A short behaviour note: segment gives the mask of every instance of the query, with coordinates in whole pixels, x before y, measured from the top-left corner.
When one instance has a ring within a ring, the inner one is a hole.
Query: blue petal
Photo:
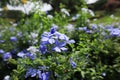
[[[10,52],[6,52],[8,53],[3,54],[3,60],[5,61],[9,59],[10,58],[12,58],[12,56]]]
[[[29,68],[26,73],[25,76],[25,78],[29,77],[31,74],[33,69],[31,68]]]
[[[55,40],[54,39],[50,39],[47,41],[51,44],[55,43]]]
[[[22,57],[22,59],[25,55],[25,53],[23,53],[22,51],[17,54],[18,57]]]
[[[63,47],[59,49],[62,49],[60,50],[67,51],[67,48]]]
[[[73,40],[69,40],[68,42],[69,44],[74,43],[76,42]]]
[[[61,52],[60,48],[58,47],[54,47],[54,50],[57,52]]]
[[[33,69],[31,75],[31,77],[35,77],[37,73],[37,70],[35,69]]]
[[[4,40],[0,40],[0,43],[4,43],[5,41]]]
[[[50,31],[51,34],[54,34],[56,31],[55,27],[52,27]]]
[[[47,37],[42,37],[41,41],[48,41],[50,39]]]
[[[63,34],[62,33],[59,37],[59,39],[64,40],[65,39],[65,35]]]
[[[10,40],[14,42],[18,40],[17,39],[15,36],[12,36],[11,38],[10,36]]]
[[[47,72],[43,72],[45,73],[42,73],[42,80],[49,80],[49,74],[51,73]]]
[[[45,54],[47,51],[47,49],[45,45],[40,45],[40,50],[42,54]]]
[[[40,70],[37,70],[38,77],[41,78],[42,78],[42,75]]]
[[[4,52],[4,50],[0,49],[0,54],[3,54]]]
[[[57,44],[59,47],[62,47],[66,46],[66,42],[61,42]]]
[[[72,58],[70,58],[70,63],[74,69],[75,67],[76,69],[76,64],[73,60],[72,62]]]
[[[33,60],[37,57],[33,54],[28,52],[27,54],[26,52],[26,56],[31,59]]]

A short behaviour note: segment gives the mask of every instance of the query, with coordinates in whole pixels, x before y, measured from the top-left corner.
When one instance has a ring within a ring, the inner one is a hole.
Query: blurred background
[[[61,7],[67,8],[71,15],[72,14],[76,14],[83,6],[87,7],[87,8],[92,10],[94,13],[95,14],[94,17],[91,17],[92,22],[98,23],[102,23],[102,21],[107,21],[104,23],[111,24],[112,24],[113,19],[116,19],[113,21],[117,22],[116,21],[118,22],[119,21],[120,1],[118,0],[75,0],[77,1],[71,0],[56,0],[58,1],[54,0],[15,0],[17,1],[13,0],[0,0],[0,19],[3,20],[9,19],[8,22],[9,20],[15,22],[21,19],[27,17],[25,16],[29,16],[34,12],[33,7],[34,9],[37,8],[41,10],[41,11],[48,12],[51,14],[55,11],[59,12]],[[97,20],[98,19],[100,20]]]

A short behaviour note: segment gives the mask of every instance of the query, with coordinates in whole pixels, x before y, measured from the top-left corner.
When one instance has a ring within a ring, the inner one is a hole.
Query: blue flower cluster
[[[108,36],[115,37],[113,36],[120,37],[120,28],[117,27],[116,29],[115,27],[111,25],[103,26],[100,25],[98,26],[94,24],[88,29],[88,27],[81,27],[78,29],[76,30],[84,31],[86,33],[90,33],[90,34],[95,32],[97,32],[95,31],[100,32],[100,28],[102,30],[102,34]],[[109,35],[106,35],[106,32],[103,31],[108,31],[109,33]]]
[[[32,53],[28,52],[30,51],[24,50],[20,52],[16,55],[19,57],[23,58],[27,57],[31,59],[32,60],[34,60],[36,57],[36,55]]]
[[[64,34],[60,34],[62,33],[57,32],[55,27],[52,27],[50,31],[51,32],[44,32],[41,37],[40,50],[42,54],[45,54],[48,50],[49,52],[52,51],[58,52],[65,51],[68,49],[64,46],[66,46],[66,44],[76,43],[75,42],[74,40],[69,40],[69,38]]]
[[[25,78],[29,77],[33,77],[38,76],[39,80],[49,80],[50,72],[45,72],[38,70],[40,69],[29,68],[26,73]]]
[[[95,32],[96,30],[97,28],[98,30],[98,26],[94,24],[91,26],[92,27],[88,29],[88,27],[81,27],[77,29],[80,30],[90,34]]]
[[[11,52],[5,52],[4,50],[0,49],[0,54],[2,54],[3,61],[7,61],[8,59],[12,58],[12,56]]]
[[[107,26],[107,30],[110,32],[110,36],[113,36],[120,37],[120,29],[118,28],[114,28],[113,26],[109,26],[108,28]]]

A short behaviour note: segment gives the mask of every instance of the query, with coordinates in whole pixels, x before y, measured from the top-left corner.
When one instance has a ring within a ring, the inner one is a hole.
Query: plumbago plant
[[[21,51],[26,52],[26,49],[30,47],[28,46],[39,46],[40,42],[40,39],[39,39],[41,35],[44,31],[47,31],[50,27],[51,26],[56,26],[57,28],[57,25],[56,24],[60,25],[58,26],[62,26],[61,28],[59,27],[62,30],[60,31],[63,32],[65,31],[62,31],[63,29],[63,26],[67,23],[68,19],[67,21],[66,17],[59,17],[63,14],[60,14],[56,13],[54,17],[51,15],[53,18],[47,16],[51,16],[49,15],[48,15],[43,12],[36,12],[38,13],[33,13],[31,16],[21,20],[21,21],[16,24],[10,25],[10,23],[8,24],[4,23],[6,22],[1,22],[1,25],[0,26],[4,26],[2,27],[0,27],[0,57],[0,79],[3,79],[5,76],[10,74],[13,69],[16,69],[16,61],[18,57],[17,54],[18,53]],[[55,23],[56,23],[55,25],[54,23]],[[8,60],[9,59],[11,60]]]
[[[119,75],[120,73],[120,29],[117,25],[116,27],[109,25],[111,26],[94,25],[89,25],[86,19],[90,17],[90,15],[88,15],[91,11],[86,8],[81,8],[84,10],[79,12],[80,13],[75,15],[77,16],[72,15],[67,12],[67,9],[63,8],[62,10],[61,8],[61,13],[57,13],[57,11],[53,16],[47,13],[41,12],[38,11],[25,19],[23,19],[16,25],[8,25],[3,26],[3,22],[1,22],[0,26],[4,27],[0,27],[0,80],[3,80],[3,78],[9,80],[63,80],[118,80],[120,77]],[[44,31],[48,31],[51,26],[53,26],[52,27],[48,33]],[[70,39],[74,39],[75,40],[70,40]]]
[[[30,46],[27,50],[19,52],[17,55],[19,57],[16,62],[17,66],[17,69],[14,69],[12,74],[11,75],[11,79],[14,80],[22,79],[20,80],[31,79],[48,80],[58,80],[65,79],[65,80],[70,78],[74,73],[77,67],[77,65],[73,57],[72,57],[70,52],[67,52],[67,45],[71,45],[72,46],[71,44],[76,42],[73,40],[69,40],[69,38],[64,34],[62,34],[56,31],[56,30],[53,26],[50,31],[51,32],[45,32],[41,35],[41,39],[40,44],[39,46]]]

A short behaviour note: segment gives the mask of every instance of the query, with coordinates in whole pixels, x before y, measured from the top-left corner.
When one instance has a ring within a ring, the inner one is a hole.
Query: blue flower
[[[31,59],[33,60],[37,57],[33,54],[28,52],[27,54],[26,52],[26,57],[30,58]]]
[[[99,27],[95,24],[92,24],[92,30],[94,30],[98,28]]]
[[[69,40],[67,43],[69,44],[74,43],[76,42],[73,40]]]
[[[27,51],[22,51],[18,53],[17,56],[22,58],[26,58],[27,57],[31,59],[32,60],[34,60],[36,57],[36,55]]]
[[[70,63],[72,67],[72,68],[76,68],[76,64],[73,60],[72,62],[72,58],[70,58]]]
[[[15,54],[16,55],[18,49],[14,49],[10,51],[11,54]]]
[[[106,76],[106,75],[105,71],[103,74],[102,72],[102,76]]]
[[[44,72],[42,73],[39,69],[29,68],[26,73],[25,76],[25,78],[29,77],[33,77],[38,76],[39,79],[42,80],[49,80],[50,72]]]
[[[63,40],[68,41],[69,39],[65,34],[61,34],[58,36],[60,40]]]
[[[23,33],[19,31],[17,32],[17,36],[22,37],[23,35]]]
[[[25,57],[25,53],[22,51],[17,54],[18,57],[23,57],[21,58]]]
[[[16,42],[17,40],[18,39],[14,36],[10,37],[10,39],[12,42]]]
[[[66,42],[62,42],[56,41],[55,46],[54,45],[53,50],[57,52],[66,51],[68,49],[63,46],[66,46]]]
[[[44,44],[47,43],[45,44],[49,43],[51,44],[55,43],[55,40],[51,37],[53,36],[44,36],[44,38],[43,36],[41,40],[43,45],[44,42]]]
[[[4,50],[0,49],[0,54],[1,54],[5,53]]]
[[[0,43],[4,43],[5,41],[4,40],[0,40]]]
[[[54,27],[52,27],[50,31],[51,34],[54,34],[56,32],[56,28]]]
[[[110,35],[113,36],[120,36],[120,29],[116,28],[114,30],[113,28],[110,32]]]
[[[87,27],[80,27],[79,30],[86,31],[87,29]]]
[[[92,32],[92,30],[86,30],[86,33],[91,34]]]
[[[43,72],[42,75],[42,80],[49,80],[50,72]]]
[[[40,45],[40,50],[42,54],[45,54],[47,52],[47,48],[46,45]]]
[[[8,53],[4,53],[3,56],[3,60],[6,61],[11,58],[12,58],[12,56],[10,52],[6,52]]]
[[[37,74],[37,69],[29,68],[26,73],[25,78],[26,78],[30,76],[31,77],[35,77]]]
[[[42,79],[42,74],[40,70],[37,70],[38,77],[41,79]]]

